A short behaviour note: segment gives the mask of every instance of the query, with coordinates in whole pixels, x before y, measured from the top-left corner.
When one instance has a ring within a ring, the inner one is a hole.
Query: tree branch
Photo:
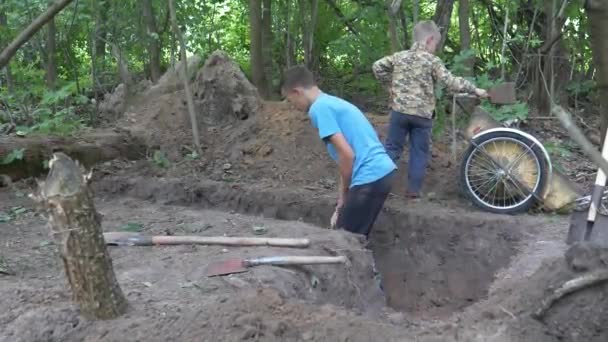
[[[48,7],[47,10],[40,15],[5,48],[0,55],[0,69],[7,65],[10,60],[21,46],[24,44],[51,19],[74,0],[58,0]]]
[[[359,35],[358,31],[354,28],[353,21],[352,19],[348,19],[342,12],[339,7],[336,3],[335,0],[325,0],[328,4],[333,10],[338,17],[342,20],[347,27],[349,31],[355,35]]]

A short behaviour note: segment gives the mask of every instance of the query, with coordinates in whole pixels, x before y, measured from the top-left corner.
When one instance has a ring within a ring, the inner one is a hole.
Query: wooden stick
[[[584,154],[588,157],[606,174],[608,174],[608,161],[602,157],[602,155],[590,141],[586,138],[584,133],[580,130],[572,120],[568,112],[561,107],[557,105],[553,107],[552,111],[557,117],[572,139],[580,145]]]
[[[249,266],[264,265],[300,265],[323,264],[333,264],[346,263],[348,259],[344,256],[276,256],[274,257],[266,257],[245,259],[244,264],[249,267]]]
[[[158,245],[180,245],[187,244],[210,245],[239,246],[265,246],[284,247],[305,248],[310,245],[310,240],[302,238],[271,238],[249,237],[227,237],[221,236],[217,237],[197,236],[148,236],[135,233],[117,232],[105,232],[104,236],[106,244],[115,245],[147,246]]]

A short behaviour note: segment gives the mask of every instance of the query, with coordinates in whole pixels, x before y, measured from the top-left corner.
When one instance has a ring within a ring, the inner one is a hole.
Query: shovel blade
[[[207,268],[206,275],[209,277],[225,275],[246,272],[247,268],[245,266],[243,259],[230,259],[225,261],[214,262],[210,263]]]
[[[494,104],[512,104],[516,103],[515,82],[507,82],[502,84],[501,84],[494,87],[489,90],[489,94],[490,102]]]
[[[569,229],[566,241],[566,243],[570,245],[576,242],[580,242],[585,241],[588,231],[591,227],[591,222],[587,221],[588,213],[588,209],[583,211],[573,211],[571,215]]]
[[[597,213],[593,227],[589,236],[589,242],[593,243],[593,244],[604,248],[608,247],[608,216],[604,215],[600,213]]]

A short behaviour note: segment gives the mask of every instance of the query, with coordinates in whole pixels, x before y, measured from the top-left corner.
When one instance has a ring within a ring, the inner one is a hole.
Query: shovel
[[[589,207],[589,211],[579,210],[574,211],[571,217],[571,221],[567,238],[567,244],[572,244],[581,241],[588,241],[604,247],[608,247],[608,217],[597,212],[601,204],[607,177],[600,167],[597,174],[590,199]],[[608,139],[605,139],[602,149],[602,157],[608,160]]]
[[[165,245],[186,245],[190,244],[205,245],[242,246],[264,246],[304,248],[308,247],[310,243],[310,239],[276,238],[244,237],[227,237],[221,236],[217,237],[195,236],[149,236],[136,233],[122,232],[107,232],[103,234],[107,245],[122,246],[142,246]]]
[[[246,272],[248,268],[261,265],[273,265],[277,266],[294,265],[328,264],[342,264],[346,263],[348,259],[344,256],[276,256],[272,257],[248,258],[243,259],[238,258],[215,262],[209,264],[206,273],[208,277],[232,274]]]
[[[493,104],[504,105],[513,104],[517,102],[514,82],[507,82],[500,84],[493,87],[488,90],[488,100]],[[466,97],[470,98],[475,96],[468,94],[455,94],[453,98],[451,115],[452,135],[451,150],[452,160],[456,161],[457,157],[456,116],[456,105],[458,104],[461,109],[469,114],[465,107],[456,99]]]
[[[503,105],[516,103],[515,82],[506,82],[495,86],[488,90],[489,100],[492,104],[501,104]]]

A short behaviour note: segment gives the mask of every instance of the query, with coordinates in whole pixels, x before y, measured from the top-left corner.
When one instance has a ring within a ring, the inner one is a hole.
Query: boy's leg
[[[339,219],[337,226],[351,232],[363,235],[367,238],[377,217],[381,210],[390,191],[395,171],[392,172],[380,179],[372,183],[353,187],[348,192],[345,204]]]
[[[407,123],[405,119],[405,115],[391,110],[390,114],[389,123],[388,134],[385,141],[385,148],[389,156],[395,163],[399,160],[402,155],[406,137],[407,135]]]
[[[412,193],[418,194],[421,190],[430,154],[430,139],[432,131],[432,120],[420,117],[408,116],[408,120],[410,121],[410,152],[408,168],[408,191]]]

